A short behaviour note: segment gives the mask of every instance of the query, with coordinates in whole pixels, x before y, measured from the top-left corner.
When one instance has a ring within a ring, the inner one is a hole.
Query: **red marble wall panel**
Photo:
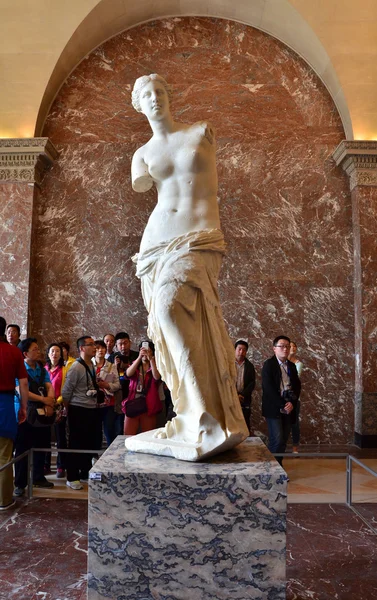
[[[0,183],[0,313],[8,323],[16,323],[20,325],[22,333],[26,334],[28,310],[30,260],[30,250],[32,223],[32,217],[34,186],[22,183]]]
[[[38,208],[34,275],[40,293],[33,296],[31,312],[34,332],[46,343],[56,337],[74,339],[85,330],[95,335],[126,328],[136,342],[145,333],[146,314],[130,257],[137,251],[143,229],[157,197],[154,190],[142,195],[132,192],[129,167],[134,151],[150,137],[149,126],[144,116],[133,111],[129,95],[136,77],[153,72],[161,73],[173,87],[172,112],[178,121],[210,120],[217,130],[219,189],[222,225],[230,249],[221,273],[220,290],[224,313],[232,338],[248,337],[251,357],[258,371],[271,352],[271,339],[281,331],[295,338],[305,365],[302,418],[303,442],[347,442],[352,439],[354,379],[353,253],[351,201],[347,176],[335,166],[330,155],[345,135],[337,111],[324,86],[304,61],[278,41],[251,27],[219,19],[187,17],[155,21],[124,32],[99,47],[76,68],[61,90],[52,107],[44,131],[62,154],[53,168],[46,176]],[[257,430],[264,427],[260,412],[260,377],[254,397],[253,424]]]

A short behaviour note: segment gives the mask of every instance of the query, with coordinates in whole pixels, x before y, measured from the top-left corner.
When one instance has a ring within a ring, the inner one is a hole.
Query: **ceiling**
[[[67,76],[88,53],[107,39],[128,28],[149,20],[169,16],[192,15],[218,17],[236,20],[256,27],[278,38],[300,54],[312,67],[324,82],[333,98],[342,119],[347,139],[377,140],[377,0],[365,0],[358,4],[351,0],[139,0],[67,0],[60,2],[49,0],[0,0],[1,19],[0,24],[0,137],[30,137],[40,134],[51,103]]]

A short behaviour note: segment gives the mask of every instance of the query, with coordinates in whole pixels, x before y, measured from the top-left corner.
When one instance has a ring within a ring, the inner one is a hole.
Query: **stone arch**
[[[42,99],[36,125],[35,136],[40,135],[47,115],[58,90],[75,67],[83,59],[94,49],[110,38],[123,31],[142,23],[159,18],[175,16],[208,16],[233,20],[252,26],[278,39],[297,53],[308,63],[326,86],[339,112],[347,139],[353,139],[352,123],[347,103],[335,70],[324,47],[313,30],[288,0],[257,0],[253,2],[242,0],[227,2],[220,0],[161,0],[157,2],[150,0],[127,1],[123,0],[101,0],[89,13],[73,34],[63,51],[52,73]]]

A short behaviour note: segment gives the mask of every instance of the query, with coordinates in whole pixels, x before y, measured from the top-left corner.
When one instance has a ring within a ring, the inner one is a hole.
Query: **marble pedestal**
[[[244,600],[248,599],[275,600],[285,599],[286,503],[287,476],[259,438],[250,438],[232,450],[201,463],[182,462],[171,458],[128,452],[124,446],[124,436],[119,436],[92,469],[89,487],[89,517],[88,600]]]

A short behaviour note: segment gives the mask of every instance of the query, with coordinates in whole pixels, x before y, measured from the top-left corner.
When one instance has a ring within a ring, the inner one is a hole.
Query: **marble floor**
[[[0,514],[0,599],[5,600],[84,600],[86,595],[87,527],[87,502],[80,500],[35,498],[30,501],[23,500],[12,513]],[[377,537],[353,511],[342,504],[290,504],[288,508],[287,539],[287,600],[374,600],[377,596],[377,575],[375,567],[377,556]],[[377,522],[377,506],[364,504],[370,518]]]
[[[283,462],[290,479],[287,524],[287,600],[374,600],[377,596],[377,571],[375,567],[377,556],[377,480],[358,468],[354,472],[354,499],[364,520],[344,504],[345,492],[345,459],[288,458]],[[48,477],[56,484],[53,490],[36,490],[32,500],[18,499],[16,508],[0,515],[0,600],[84,600],[86,596],[87,526],[87,485],[80,493],[65,487],[65,480],[57,480],[54,474]],[[377,470],[377,451],[360,451],[356,449],[353,453],[372,468]],[[350,451],[343,448],[337,451]]]

